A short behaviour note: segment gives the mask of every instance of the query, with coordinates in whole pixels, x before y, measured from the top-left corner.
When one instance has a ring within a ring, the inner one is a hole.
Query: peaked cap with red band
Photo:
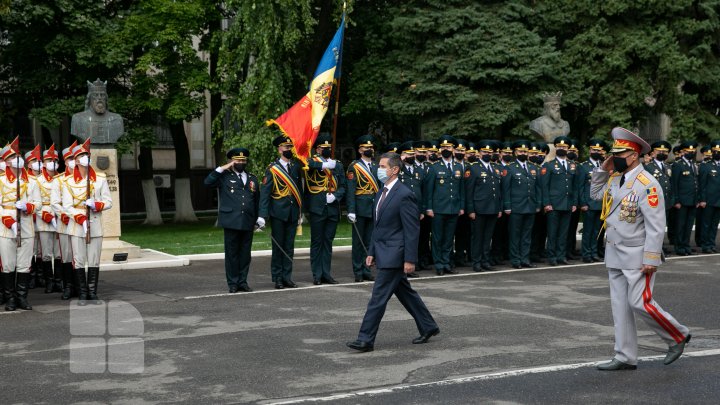
[[[45,160],[50,159],[54,160],[58,159],[58,155],[56,151],[55,150],[54,144],[52,144],[48,149],[43,152],[43,154],[42,159]]]
[[[610,153],[619,153],[630,150],[634,151],[640,154],[645,154],[651,151],[650,145],[640,137],[634,133],[624,128],[617,127],[612,130],[611,134],[614,140],[614,142]]]
[[[72,152],[73,149],[77,146],[77,142],[75,140],[70,146],[62,150],[62,154],[63,160],[66,160],[73,157]]]
[[[34,149],[28,152],[27,151],[24,157],[27,164],[28,163],[33,160],[41,161],[41,148],[39,144],[34,148]]]
[[[4,148],[3,149],[2,156],[1,154],[0,159],[5,160],[19,153],[19,137],[16,137],[9,145]]]
[[[72,150],[72,154],[75,159],[78,155],[83,154],[85,153],[90,154],[90,138],[89,138],[81,145],[77,146]]]

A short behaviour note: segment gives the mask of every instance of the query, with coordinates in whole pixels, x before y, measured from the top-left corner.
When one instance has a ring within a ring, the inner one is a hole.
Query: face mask
[[[82,166],[83,166],[87,167],[89,164],[89,156],[85,155],[79,158],[77,163]]]
[[[502,159],[503,159],[503,162],[508,163],[509,163],[513,160],[513,156],[511,155],[504,155]]]
[[[432,153],[429,158],[431,162],[434,162],[438,160],[438,157],[436,153]]]
[[[464,154],[460,153],[456,153],[455,156],[456,159],[459,160],[463,160],[464,158]]]
[[[626,158],[614,156],[613,157],[614,170],[617,172],[624,172],[627,170],[628,166]]]
[[[388,169],[377,168],[377,176],[379,181],[384,184],[390,176],[388,176],[387,171]]]
[[[668,155],[663,153],[658,153],[656,156],[656,158],[657,160],[662,162],[666,160],[668,157]]]
[[[409,165],[414,165],[415,161],[415,157],[406,157],[404,160],[405,163]]]
[[[75,167],[75,162],[74,160],[70,160],[66,162],[66,166],[71,170],[73,170]]]
[[[424,163],[426,161],[427,157],[424,155],[418,155],[417,157],[416,155],[416,160],[421,163]]]
[[[374,156],[374,151],[372,150],[365,150],[362,155],[368,158],[373,158]]]
[[[441,156],[445,159],[449,159],[453,155],[452,151],[448,150],[442,150],[441,152]]]
[[[563,149],[557,149],[556,151],[556,155],[559,157],[567,157],[567,150]]]
[[[601,158],[601,154],[596,152],[594,152],[590,154],[590,157],[594,160],[599,161]]]
[[[683,155],[687,160],[692,161],[694,158],[695,160],[696,154],[694,153],[687,153]]]
[[[497,162],[499,158],[499,154],[493,154],[491,159],[493,162]]]
[[[577,153],[573,152],[569,152],[567,155],[567,157],[571,160],[576,160],[578,156]]]
[[[527,155],[525,155],[521,154],[517,156],[517,160],[523,163],[527,161]]]
[[[14,158],[12,158],[10,162],[10,166],[17,169],[20,168],[24,167],[25,163],[23,158],[18,158],[20,159]]]
[[[30,168],[35,171],[40,171],[42,167],[40,162],[34,161],[36,162],[34,162],[30,164]]]
[[[45,163],[45,166],[48,171],[56,171],[57,169],[57,163],[58,162],[53,161]]]
[[[713,152],[712,157],[713,160],[720,160],[720,152]]]
[[[467,160],[469,161],[467,162],[474,163],[478,161],[478,160],[477,156],[471,155],[473,156],[469,156]]]
[[[483,155],[482,157],[481,155],[481,160],[486,163],[489,163],[491,160],[491,155]]]
[[[322,148],[321,152],[321,156],[326,159],[330,158],[332,154],[332,152],[330,148]]]
[[[285,150],[282,152],[282,156],[287,159],[292,159],[293,157],[293,155],[292,150]]]
[[[244,163],[236,163],[233,165],[235,170],[240,173],[241,173],[245,170],[246,166],[246,164]]]

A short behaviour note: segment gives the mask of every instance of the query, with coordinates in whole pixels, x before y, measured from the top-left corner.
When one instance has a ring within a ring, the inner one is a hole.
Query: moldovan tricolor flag
[[[276,124],[284,134],[288,136],[293,142],[297,157],[306,164],[313,144],[317,138],[322,120],[328,109],[332,90],[336,80],[340,77],[340,67],[345,21],[345,16],[343,15],[340,26],[326,50],[316,70],[308,93],[287,111],[275,120],[267,120],[266,125]]]

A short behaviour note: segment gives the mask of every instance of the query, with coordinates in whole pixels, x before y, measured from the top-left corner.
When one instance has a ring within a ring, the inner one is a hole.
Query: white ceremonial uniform
[[[60,248],[60,256],[62,263],[71,263],[73,255],[70,236],[68,232],[68,226],[70,221],[70,217],[63,207],[62,202],[62,196],[63,190],[66,186],[67,179],[72,177],[71,171],[69,175],[67,172],[58,176],[51,190],[51,206],[56,216],[57,230]]]
[[[41,199],[42,207],[36,214],[36,229],[39,233],[38,242],[38,248],[44,262],[48,262],[60,257],[60,253],[59,242],[57,236],[57,230],[53,225],[53,218],[57,224],[59,221],[51,204],[52,200],[51,195],[59,180],[60,175],[50,176],[48,172],[43,168],[39,176],[35,177]]]
[[[40,196],[37,188],[30,186],[29,178],[21,176],[19,183],[20,187],[20,199],[17,198],[17,179],[9,168],[0,178],[0,192],[2,199],[1,213],[3,226],[0,227],[0,258],[2,262],[2,272],[9,273],[16,271],[20,273],[29,273],[33,250],[33,245],[35,234],[35,227],[33,221],[33,214],[40,205]],[[16,225],[18,220],[16,204],[17,200],[25,204],[26,210],[20,214],[20,226]],[[17,246],[16,234],[12,230],[14,223],[21,234],[21,247]]]
[[[624,184],[620,186],[622,175],[616,173],[610,178],[609,173],[597,167],[592,173],[591,198],[601,201],[606,191],[611,200],[604,210],[606,221],[606,240],[605,261],[609,272],[611,303],[615,330],[615,359],[627,364],[636,365],[638,356],[637,337],[635,314],[639,317],[670,346],[680,343],[687,337],[689,331],[687,327],[682,325],[656,303],[652,294],[656,274],[649,275],[641,272],[643,265],[660,266],[662,259],[661,255],[666,223],[663,192],[659,183],[641,164],[624,175],[625,179]]]

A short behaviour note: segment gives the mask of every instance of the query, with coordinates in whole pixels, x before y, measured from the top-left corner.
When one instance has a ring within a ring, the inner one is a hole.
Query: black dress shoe
[[[327,284],[340,284],[336,280],[331,277],[327,277],[329,278],[325,278],[321,279],[321,282]]]
[[[407,277],[410,278],[416,278],[421,277],[415,272],[410,272],[412,273],[407,273]]]
[[[370,274],[363,274],[362,277],[364,280],[369,281],[373,281],[376,279]]]
[[[614,359],[608,363],[604,363],[597,366],[597,369],[603,371],[610,371],[629,370],[633,370],[638,369],[636,365],[627,364],[616,359]]]
[[[548,261],[548,264],[551,266],[556,266],[559,264],[555,261]]]
[[[439,276],[443,275],[443,269],[436,269],[436,274]]]
[[[369,352],[374,350],[374,346],[368,343],[357,340],[355,341],[346,343],[346,346],[355,350],[357,350],[361,352]]]
[[[668,365],[675,361],[681,356],[683,352],[685,347],[692,337],[689,333],[686,338],[681,342],[675,345],[670,347],[664,360],[664,365]]]
[[[439,334],[441,330],[437,329],[435,329],[422,335],[414,339],[413,339],[412,343],[415,344],[423,344],[428,342],[430,338]]]
[[[251,292],[253,291],[249,286],[248,284],[241,284],[238,288],[238,290],[245,292]]]
[[[491,271],[494,269],[487,263],[484,264],[482,264],[481,267],[483,270],[489,271]]]
[[[283,280],[283,285],[286,287],[291,288],[295,288],[298,286],[291,280]]]
[[[449,268],[445,268],[447,269],[444,269],[444,272],[448,274],[457,274],[457,271],[454,270]]]
[[[603,262],[603,259],[597,256],[593,256],[592,259],[593,262]]]
[[[569,265],[570,263],[566,260],[560,260],[559,259],[558,264],[565,265]]]
[[[522,262],[521,267],[526,268],[536,268],[537,266],[533,264],[529,263],[523,263]]]
[[[283,289],[286,287],[282,284],[284,283],[280,280],[279,280],[275,282],[275,289]]]
[[[516,264],[512,266],[513,268],[517,269],[521,269],[524,267],[520,264]]]
[[[237,293],[238,291],[238,287],[236,286],[230,286],[229,289],[229,293]]]
[[[476,272],[482,272],[485,270],[481,267],[483,266],[473,266],[473,271]]]
[[[321,283],[321,281],[316,279],[314,281],[313,279],[313,284],[316,285],[320,285]]]
[[[354,281],[357,282],[361,282],[363,281],[363,277],[361,276],[355,276],[355,277]]]
[[[593,259],[591,258],[585,257],[582,259],[583,263],[592,263],[593,261]]]

